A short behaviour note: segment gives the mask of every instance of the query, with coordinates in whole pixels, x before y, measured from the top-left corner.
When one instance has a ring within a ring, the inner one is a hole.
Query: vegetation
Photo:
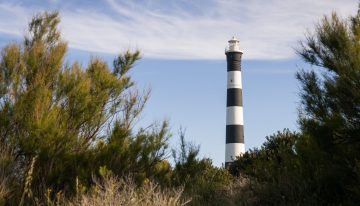
[[[301,84],[299,118],[300,131],[292,132],[286,129],[268,137],[261,147],[250,150],[236,160],[229,170],[213,166],[211,159],[198,157],[199,147],[186,142],[184,132],[180,133],[180,147],[173,150],[174,165],[168,162],[168,140],[170,136],[167,122],[155,123],[145,129],[133,130],[134,123],[142,111],[149,96],[149,91],[139,92],[128,73],[140,58],[140,51],[127,51],[115,58],[112,68],[99,58],[94,58],[84,67],[76,62],[71,64],[64,62],[67,45],[62,39],[57,27],[60,20],[57,12],[39,14],[29,23],[29,33],[22,44],[11,43],[2,49],[0,60],[0,205],[235,205],[356,205],[360,200],[360,12],[347,20],[342,20],[334,12],[330,17],[326,17],[318,24],[314,33],[308,35],[298,51],[303,60],[313,66],[311,70],[298,71],[297,78]]]
[[[128,73],[140,57],[139,51],[132,52],[127,51],[116,58],[112,69],[101,59],[93,58],[84,69],[79,63],[69,64],[64,62],[67,46],[61,39],[57,26],[60,20],[57,13],[44,13],[34,17],[29,26],[29,33],[23,44],[11,43],[2,50],[0,65],[0,141],[3,151],[1,164],[3,179],[1,187],[2,200],[11,204],[32,204],[44,202],[46,192],[51,191],[49,195],[52,200],[60,192],[66,196],[74,196],[78,184],[88,189],[93,185],[92,176],[99,176],[99,168],[106,168],[119,177],[130,174],[140,186],[147,178],[165,182],[170,171],[169,164],[164,160],[169,134],[166,122],[160,124],[155,124],[147,129],[141,129],[136,132],[132,129],[133,123],[141,112],[150,93],[140,94],[136,88]]]
[[[213,166],[211,159],[206,158],[200,159],[197,157],[199,152],[199,146],[195,146],[185,141],[185,135],[183,131],[180,132],[180,146],[179,151],[173,151],[173,155],[175,162],[172,178],[172,186],[179,187],[184,186],[185,195],[192,198],[191,205],[202,205],[206,204],[221,205],[226,201],[223,196],[228,186],[234,179],[225,168],[218,168]]]
[[[78,195],[78,197],[71,201],[63,200],[59,199],[54,202],[48,202],[54,204],[58,203],[66,205],[95,205],[93,206],[102,205],[135,205],[133,206],[142,205],[165,205],[172,206],[183,205],[187,204],[190,200],[185,201],[181,201],[182,189],[173,190],[165,190],[160,188],[157,184],[152,182],[148,182],[141,187],[137,187],[135,183],[130,179],[118,179],[115,177],[107,175],[100,182],[95,180],[95,185],[87,193]]]
[[[29,25],[29,33],[22,44],[11,43],[2,49],[0,63],[0,182],[0,204],[23,205],[49,204],[60,198],[64,204],[94,205],[103,196],[113,195],[111,201],[126,204],[132,199],[119,199],[122,194],[133,193],[135,200],[145,204],[157,202],[160,197],[165,205],[179,205],[184,203],[180,197],[181,190],[175,188],[193,188],[193,181],[186,180],[184,169],[172,169],[167,159],[169,134],[167,122],[153,124],[145,129],[141,128],[137,131],[133,130],[134,123],[140,115],[149,96],[149,91],[140,94],[128,73],[140,58],[140,51],[127,51],[115,58],[112,69],[102,59],[94,58],[84,68],[77,62],[70,64],[63,61],[68,46],[62,39],[57,27],[60,20],[58,14],[45,12],[34,17]],[[202,174],[209,178],[219,171],[227,173],[224,169],[216,169],[209,160],[199,160],[192,149],[184,160],[177,163],[177,167],[191,169],[193,173],[198,169],[210,171]],[[205,189],[208,181],[201,179],[201,184]],[[220,184],[221,179],[217,179],[214,184]],[[132,181],[122,180],[130,176]],[[146,187],[152,193],[146,194]],[[103,180],[110,174],[112,178]],[[99,180],[107,185],[99,184]],[[108,188],[114,193],[109,194]]]
[[[325,17],[317,26],[314,34],[309,34],[306,41],[302,43],[298,52],[305,62],[313,65],[313,70],[298,72],[297,77],[303,87],[300,96],[302,100],[299,117],[300,133],[298,134],[287,131],[268,137],[266,143],[259,149],[251,150],[238,160],[232,169],[234,173],[242,174],[251,180],[248,188],[251,192],[250,196],[256,205],[357,205],[360,199],[359,173],[360,143],[360,44],[360,10],[357,15],[353,17],[348,21],[342,20],[334,13],[329,17]]]

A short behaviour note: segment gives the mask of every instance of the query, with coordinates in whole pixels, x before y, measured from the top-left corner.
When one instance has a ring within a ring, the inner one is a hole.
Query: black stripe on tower
[[[242,89],[238,88],[228,88],[227,91],[227,107],[232,106],[243,106],[242,99]]]
[[[244,130],[243,125],[226,125],[226,143],[244,143]]]
[[[241,71],[241,59],[242,53],[238,52],[228,52],[227,54],[226,52],[227,62],[227,71]]]

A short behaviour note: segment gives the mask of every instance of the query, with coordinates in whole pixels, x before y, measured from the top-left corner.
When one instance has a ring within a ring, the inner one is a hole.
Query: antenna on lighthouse
[[[227,98],[226,121],[226,137],[225,160],[225,167],[229,167],[231,163],[235,160],[237,156],[240,156],[245,153],[244,136],[243,112],[242,91],[241,68],[241,58],[243,53],[240,48],[239,41],[234,37],[227,42],[229,43],[225,50],[226,57],[227,61]]]

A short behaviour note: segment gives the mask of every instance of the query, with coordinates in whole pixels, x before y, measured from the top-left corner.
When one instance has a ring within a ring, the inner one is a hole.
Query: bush
[[[173,155],[175,162],[175,166],[173,170],[172,181],[172,186],[184,186],[185,195],[192,198],[191,205],[213,205],[224,204],[225,201],[224,196],[226,189],[233,179],[229,172],[224,168],[219,168],[212,165],[211,159],[205,158],[202,159],[198,158],[199,151],[199,147],[185,141],[185,135],[182,130],[180,133],[180,142],[178,150],[173,150]]]

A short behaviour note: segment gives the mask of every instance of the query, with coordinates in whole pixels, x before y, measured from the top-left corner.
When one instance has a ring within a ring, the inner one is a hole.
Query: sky
[[[169,120],[173,136],[170,141],[172,147],[176,147],[178,141],[178,131],[180,127],[186,130],[186,138],[194,144],[200,145],[200,156],[211,158],[216,166],[221,166],[224,161],[225,148],[226,96],[226,64],[224,50],[229,39],[233,36],[237,37],[244,52],[242,63],[244,122],[246,150],[260,146],[265,141],[265,137],[285,128],[298,131],[297,118],[300,86],[295,77],[296,72],[302,69],[311,69],[308,65],[304,64],[295,52],[307,33],[312,33],[323,16],[335,11],[344,19],[356,13],[358,0],[197,0],[100,0],[96,1],[82,0],[14,0],[8,1],[0,0],[0,48],[13,41],[21,42],[26,33],[27,24],[37,12],[59,10],[61,18],[60,28],[64,40],[68,42],[69,49],[66,59],[70,62],[78,60],[85,66],[91,57],[95,56],[105,59],[110,65],[115,56],[127,49],[140,49],[143,57],[131,72],[139,90],[151,87],[152,93],[142,116],[136,127],[146,127],[154,121]]]

